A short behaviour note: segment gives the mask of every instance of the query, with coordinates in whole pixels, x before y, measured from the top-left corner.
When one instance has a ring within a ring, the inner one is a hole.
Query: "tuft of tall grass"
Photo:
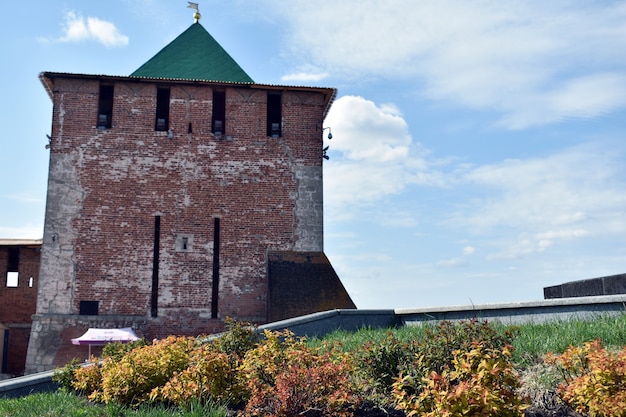
[[[600,339],[605,347],[609,349],[620,349],[626,345],[626,313],[617,316],[599,315],[592,319],[561,320],[543,323],[531,323],[518,326],[519,331],[512,344],[515,348],[513,359],[519,367],[524,368],[540,362],[546,353],[551,352],[561,355],[569,346],[579,346],[586,342]]]

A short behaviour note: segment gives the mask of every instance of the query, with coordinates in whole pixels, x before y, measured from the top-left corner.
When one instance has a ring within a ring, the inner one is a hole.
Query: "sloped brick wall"
[[[273,251],[268,253],[269,293],[270,302],[268,316],[270,322],[282,320],[317,312],[338,309],[356,309],[355,305],[348,294],[327,257],[323,252],[283,252]]]

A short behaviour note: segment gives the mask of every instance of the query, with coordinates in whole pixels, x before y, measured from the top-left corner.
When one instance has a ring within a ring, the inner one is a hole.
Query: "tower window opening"
[[[100,85],[98,106],[98,110],[97,129],[110,129],[112,126],[113,100],[114,94],[114,89],[113,85]]]
[[[158,317],[158,298],[159,276],[159,267],[160,245],[160,238],[161,216],[157,214],[154,219],[154,231],[153,254],[152,280],[151,297],[151,317]]]
[[[282,125],[281,93],[268,93],[267,102],[267,135],[276,138],[282,136]]]
[[[168,131],[169,127],[169,118],[170,96],[170,87],[161,87],[157,89],[156,117],[155,128],[156,131]]]
[[[218,301],[219,295],[220,265],[220,218],[216,217],[214,220],[214,234],[213,257],[213,265],[211,299],[211,319],[218,319]]]
[[[217,136],[219,136],[225,133],[225,109],[226,105],[225,96],[225,91],[215,90],[213,92],[213,103],[212,126],[212,133]]]
[[[98,315],[99,305],[99,301],[93,300],[80,300],[79,303],[79,315]]]

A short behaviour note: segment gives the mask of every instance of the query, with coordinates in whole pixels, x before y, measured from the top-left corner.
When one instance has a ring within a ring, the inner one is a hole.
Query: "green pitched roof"
[[[248,83],[254,82],[245,72],[209,33],[198,23],[194,23],[185,31],[134,72],[130,75],[141,77],[197,80]]]

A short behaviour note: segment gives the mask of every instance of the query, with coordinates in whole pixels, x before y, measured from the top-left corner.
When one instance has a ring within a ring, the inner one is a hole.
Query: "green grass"
[[[560,321],[538,324],[524,324],[516,327],[517,331],[512,343],[515,349],[513,359],[517,369],[531,369],[541,362],[541,358],[548,352],[559,354],[563,352],[571,345],[578,345],[599,338],[607,349],[622,349],[626,344],[626,314],[614,317],[601,315],[592,320],[582,320]],[[0,417],[161,417],[226,417],[225,409],[219,407],[198,405],[187,411],[159,406],[145,406],[134,409],[117,405],[97,405],[70,393],[59,391],[55,393],[35,394],[21,398],[0,400]],[[393,332],[395,338],[401,341],[415,340],[424,337],[425,329],[436,325],[424,325],[389,329],[372,329],[364,328],[354,332],[336,331],[321,339],[311,339],[308,343],[312,346],[320,346],[323,342],[340,343],[344,351],[359,351],[367,341],[375,342],[384,339],[388,332]],[[501,334],[511,327],[496,322],[492,324]],[[536,371],[531,378],[537,379],[541,376]],[[548,375],[544,377],[551,380],[554,376]]]
[[[612,349],[620,349],[626,345],[626,313],[618,316],[601,315],[591,320],[580,320],[558,321],[536,324],[532,323],[514,326],[517,330],[511,344],[515,349],[513,359],[516,367],[525,368],[540,362],[544,355],[549,352],[558,354],[562,353],[571,345],[581,345],[585,342],[600,339],[605,347]],[[364,328],[355,332],[335,331],[321,339],[314,339],[310,341],[310,345],[317,346],[325,342],[340,342],[343,351],[356,351],[369,341],[375,342],[384,339],[389,331],[393,331],[394,336],[402,341],[419,339],[423,337],[426,328],[434,328],[435,324],[424,324],[426,325],[405,327],[391,330],[387,329],[374,329]],[[502,333],[512,327],[493,321],[492,326]]]
[[[189,410],[182,410],[160,406],[143,406],[135,409],[112,404],[106,405],[94,404],[72,393],[59,391],[55,392],[32,394],[26,397],[0,400],[0,417],[226,417],[226,411],[222,408],[210,405],[206,406],[199,405]]]
[[[546,353],[551,352],[561,354],[570,346],[578,346],[582,344],[599,338],[607,349],[620,349],[626,346],[626,313],[616,317],[600,316],[593,320],[586,321],[582,320],[562,321],[540,324],[527,324],[520,326],[520,331],[512,343],[516,350],[514,357],[515,362],[521,367],[528,366],[538,362]]]

